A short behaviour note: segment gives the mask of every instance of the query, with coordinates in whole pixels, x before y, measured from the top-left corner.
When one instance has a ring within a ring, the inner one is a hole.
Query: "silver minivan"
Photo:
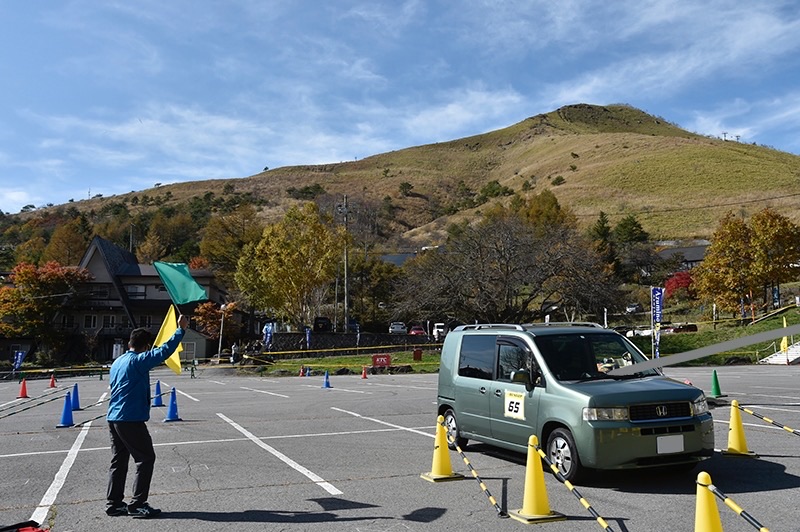
[[[591,469],[620,469],[667,466],[690,469],[714,453],[714,423],[703,392],[694,386],[668,378],[655,368],[620,377],[607,372],[611,369],[648,360],[631,342],[615,331],[593,324],[535,324],[531,325],[481,324],[458,326],[446,336],[442,349],[438,386],[438,414],[444,416],[449,438],[462,447],[473,440],[525,453],[530,435],[536,434],[549,458],[569,481],[574,481]]]

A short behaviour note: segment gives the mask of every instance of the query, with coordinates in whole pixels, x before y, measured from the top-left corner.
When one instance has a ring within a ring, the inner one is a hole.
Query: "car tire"
[[[457,446],[463,449],[468,444],[468,439],[461,437],[457,421],[454,411],[452,409],[448,409],[444,414],[444,422],[448,438],[448,449],[455,450]]]
[[[573,437],[570,431],[564,428],[557,428],[550,433],[547,442],[547,449],[546,453],[549,460],[568,481],[574,482],[583,475],[584,472]]]

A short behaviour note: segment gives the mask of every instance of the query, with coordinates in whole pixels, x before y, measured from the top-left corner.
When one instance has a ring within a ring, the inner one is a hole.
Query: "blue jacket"
[[[150,404],[150,390],[149,371],[164,362],[173,354],[184,335],[183,329],[178,328],[171,338],[160,346],[138,354],[132,351],[128,351],[115,360],[110,369],[109,375],[111,394],[108,407],[107,422],[141,422],[149,420]]]

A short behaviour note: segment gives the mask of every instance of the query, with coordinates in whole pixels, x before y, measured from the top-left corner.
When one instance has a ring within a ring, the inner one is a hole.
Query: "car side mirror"
[[[520,369],[520,370],[513,372],[511,376],[511,381],[516,383],[520,383],[525,385],[527,391],[533,390],[534,386],[534,381],[532,378],[532,374],[528,370]],[[533,375],[533,379],[538,379],[540,375],[539,374],[538,370],[534,370]]]

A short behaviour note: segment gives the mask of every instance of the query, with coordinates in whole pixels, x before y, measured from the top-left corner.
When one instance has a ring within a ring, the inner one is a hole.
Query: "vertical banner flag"
[[[659,357],[660,330],[663,312],[663,304],[664,288],[658,287],[651,287],[651,295],[652,337],[653,356],[658,359]]]
[[[153,265],[162,281],[173,303],[177,306],[194,302],[205,301],[208,299],[204,288],[198,284],[190,274],[188,266],[184,263],[171,263],[155,261]]]
[[[169,340],[177,329],[177,317],[174,305],[170,305],[170,308],[154,342],[154,346],[159,346]],[[174,371],[177,375],[181,375],[181,370],[180,353],[183,349],[182,344],[179,343],[175,351],[165,362],[168,367]]]
[[[26,351],[16,351],[14,355],[14,360],[12,369],[16,371],[20,369],[24,360],[26,355]]]

